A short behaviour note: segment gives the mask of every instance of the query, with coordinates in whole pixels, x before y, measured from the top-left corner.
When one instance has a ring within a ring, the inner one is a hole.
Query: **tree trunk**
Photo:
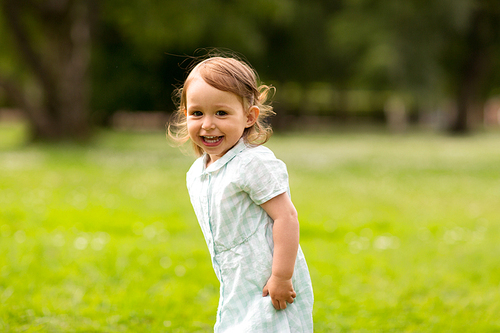
[[[459,134],[464,134],[468,132],[474,124],[474,119],[479,118],[474,115],[481,109],[477,106],[480,105],[480,94],[482,86],[481,86],[489,63],[486,52],[480,50],[472,52],[462,78],[457,98],[457,106],[456,115],[451,125],[450,130],[452,133]]]
[[[488,12],[488,8],[483,6],[478,6],[471,19],[471,28],[468,33],[466,41],[467,49],[467,57],[464,62],[459,80],[460,80],[456,98],[457,104],[456,116],[450,127],[451,132],[457,134],[464,134],[470,130],[476,117],[475,113],[480,112],[479,104],[480,106],[481,95],[484,81],[491,67],[491,39],[494,35],[493,29],[494,25],[492,21],[496,18]]]
[[[47,2],[10,0],[4,0],[4,9],[5,19],[16,41],[22,59],[33,74],[33,81],[41,92],[41,98],[35,98],[27,91],[19,88],[23,84],[3,81],[3,86],[10,86],[9,90],[16,93],[13,99],[25,112],[30,123],[34,140],[50,141],[73,140],[85,140],[89,135],[90,128],[88,102],[88,71],[90,56],[91,37],[90,33],[91,27],[91,9],[92,1],[84,0],[55,0]],[[41,29],[41,37],[36,40],[36,48],[27,22],[36,22],[35,25]]]

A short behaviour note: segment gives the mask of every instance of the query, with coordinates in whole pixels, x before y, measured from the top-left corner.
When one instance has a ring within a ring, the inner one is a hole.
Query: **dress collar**
[[[230,161],[238,154],[242,151],[248,147],[242,137],[235,146],[234,146],[228,151],[220,158],[209,166],[205,167],[208,155],[205,152],[202,159],[203,163],[203,173],[210,173],[216,171],[225,165]]]

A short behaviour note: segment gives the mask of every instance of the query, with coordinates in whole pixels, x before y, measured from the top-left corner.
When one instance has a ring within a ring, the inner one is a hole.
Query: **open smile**
[[[201,136],[201,138],[203,142],[206,146],[216,146],[221,142],[224,137],[225,136]]]

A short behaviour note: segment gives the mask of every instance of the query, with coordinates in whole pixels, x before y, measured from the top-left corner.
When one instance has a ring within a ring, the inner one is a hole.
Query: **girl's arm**
[[[287,303],[292,303],[296,295],[292,285],[292,277],[299,244],[299,225],[297,212],[287,193],[283,193],[261,205],[261,206],[274,221],[273,231],[274,249],[272,269],[272,274],[263,290],[263,296],[270,295],[273,305],[277,310],[287,308]]]

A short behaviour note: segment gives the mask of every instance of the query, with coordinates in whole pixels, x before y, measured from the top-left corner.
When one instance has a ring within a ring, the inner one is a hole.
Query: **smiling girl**
[[[231,57],[210,57],[194,67],[178,92],[179,101],[175,120],[169,124],[168,135],[175,141],[181,143],[190,140],[198,157],[187,174],[187,185],[193,207],[205,238],[211,257],[214,270],[220,282],[220,296],[214,332],[313,332],[312,316],[313,296],[311,281],[305,259],[299,244],[299,224],[296,210],[291,200],[286,167],[268,148],[261,145],[269,139],[272,131],[265,121],[273,112],[266,99],[271,88],[257,83],[257,74],[244,62]]]

